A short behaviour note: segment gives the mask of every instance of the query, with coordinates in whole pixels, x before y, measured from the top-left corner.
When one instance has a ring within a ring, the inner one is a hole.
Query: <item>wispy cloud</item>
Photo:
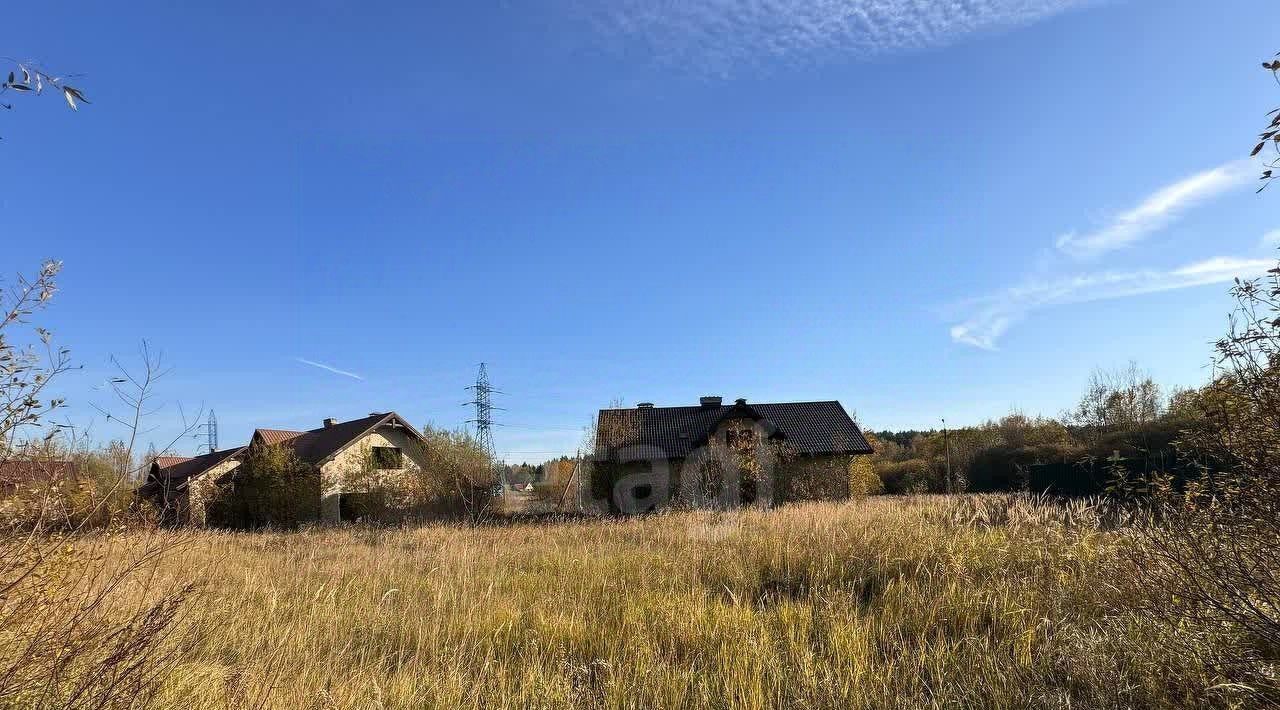
[[[1264,235],[1261,240],[1262,247],[1280,247],[1280,228],[1269,232]]]
[[[1242,160],[1228,163],[1188,177],[1165,187],[1148,196],[1138,205],[1115,216],[1099,229],[1085,234],[1069,233],[1058,238],[1055,245],[1062,252],[1076,258],[1087,259],[1130,246],[1177,219],[1186,208],[1246,183],[1256,175],[1251,161]]]
[[[1275,263],[1269,259],[1245,259],[1229,257],[1214,257],[1170,270],[1147,269],[1121,272],[1110,271],[1079,275],[1053,280],[1029,282],[983,298],[971,300],[957,307],[973,312],[965,321],[951,328],[951,337],[957,342],[994,351],[1000,337],[1013,325],[1038,310],[1052,306],[1106,300],[1230,281],[1236,277],[1249,278],[1261,275]]]
[[[842,56],[859,57],[948,44],[965,35],[1027,24],[1078,7],[1098,4],[1103,0],[948,0],[940,3],[917,0],[662,0],[577,0],[576,4],[606,39],[651,54],[660,62],[721,76],[769,60],[812,62]]]
[[[335,374],[363,381],[365,378],[359,374],[339,369],[330,365],[298,357],[294,359],[300,363],[324,370]]]

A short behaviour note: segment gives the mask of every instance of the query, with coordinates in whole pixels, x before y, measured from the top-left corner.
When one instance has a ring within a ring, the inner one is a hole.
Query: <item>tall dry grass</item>
[[[1160,629],[1126,606],[1122,553],[1127,534],[1090,505],[1063,506],[1016,496],[872,498],[846,504],[798,505],[771,511],[691,512],[632,519],[471,528],[442,526],[397,530],[351,528],[282,533],[203,533],[161,562],[151,586],[172,589],[199,568],[209,573],[186,622],[199,626],[149,705],[157,707],[373,708],[804,707],[1089,707],[1186,707],[1230,700],[1203,690],[1213,682],[1164,649]],[[121,537],[110,554],[128,556],[133,542]]]

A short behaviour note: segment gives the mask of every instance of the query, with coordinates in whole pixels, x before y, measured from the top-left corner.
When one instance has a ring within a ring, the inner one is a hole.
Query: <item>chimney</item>
[[[334,418],[327,418],[323,420],[324,428],[329,428],[334,426],[337,424],[337,420]]]
[[[700,406],[709,408],[714,407],[720,407],[722,403],[722,397],[718,396],[701,396],[699,402],[700,402]]]
[[[638,409],[652,409],[654,406],[654,404],[650,402],[641,402],[636,405]]]
[[[739,398],[734,401],[738,405],[746,405],[747,402],[746,398]]]

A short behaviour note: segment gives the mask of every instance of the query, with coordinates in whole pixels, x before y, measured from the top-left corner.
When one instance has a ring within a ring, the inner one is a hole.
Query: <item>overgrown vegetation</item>
[[[1217,676],[1200,663],[1189,663],[1132,589],[1118,584],[1133,515],[1092,500],[1069,503],[1001,495],[969,497],[870,498],[858,503],[811,503],[771,510],[697,511],[625,519],[538,525],[432,526],[393,530],[354,528],[264,534],[202,533],[181,553],[165,560],[156,580],[183,580],[189,567],[218,566],[202,606],[210,631],[186,651],[155,703],[219,709],[244,688],[256,689],[266,708],[327,707],[597,708],[670,707],[1009,707],[1168,708],[1207,707],[1241,696],[1229,689],[1207,691]]]
[[[149,576],[158,557],[178,549],[185,540],[179,536],[144,533],[146,520],[129,514],[134,456],[130,444],[114,442],[101,451],[92,450],[68,428],[51,424],[50,415],[62,406],[62,400],[45,395],[52,381],[71,367],[68,349],[54,345],[53,334],[29,321],[55,294],[59,263],[47,262],[32,280],[19,276],[14,287],[0,292],[0,471],[7,477],[0,484],[0,610],[0,707],[118,708],[149,704],[199,627],[180,623],[176,616],[196,587],[199,570],[188,570],[181,580],[158,581]],[[126,390],[141,413],[148,389],[145,383],[137,390]],[[126,525],[134,529],[126,549],[112,549]]]
[[[219,481],[208,510],[209,522],[216,526],[244,529],[264,528],[295,529],[302,523],[315,521],[319,517],[320,476],[314,469],[300,461],[292,449],[281,445],[250,448],[244,461],[227,481]]]
[[[946,492],[946,471],[949,463],[956,491],[1007,492],[1028,490],[1063,495],[1098,495],[1106,492],[1115,481],[1116,471],[1147,476],[1163,471],[1183,480],[1197,475],[1202,462],[1182,454],[1175,444],[1184,430],[1202,425],[1203,411],[1195,404],[1207,390],[1175,390],[1167,394],[1133,362],[1126,367],[1112,370],[1097,369],[1090,375],[1079,403],[1059,418],[1032,417],[1016,412],[977,426],[941,431],[875,432],[872,436],[876,453],[872,460],[887,493]]]
[[[1133,577],[1147,594],[1151,614],[1167,623],[1170,644],[1216,675],[1219,686],[1233,688],[1253,703],[1280,706],[1280,541],[1280,265],[1264,280],[1237,283],[1233,291],[1238,303],[1230,333],[1216,344],[1218,376],[1191,399],[1197,413],[1176,444],[1185,458],[1199,463],[1200,473],[1184,485],[1163,472],[1131,482],[1131,492],[1147,492],[1160,524],[1140,527],[1141,541],[1130,550]]]

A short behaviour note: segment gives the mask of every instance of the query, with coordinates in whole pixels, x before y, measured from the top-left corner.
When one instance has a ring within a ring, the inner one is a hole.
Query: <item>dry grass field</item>
[[[805,504],[768,511],[674,513],[637,519],[470,528],[441,526],[398,530],[351,528],[282,533],[178,533],[154,570],[111,592],[109,609],[129,609],[194,577],[202,582],[162,644],[178,655],[150,707],[378,708],[983,707],[1181,707],[1193,701],[1166,679],[1165,668],[1178,666],[1140,614],[1127,612],[1121,558],[1125,533],[1108,531],[1097,511],[1086,504],[1066,506],[1010,496],[870,498],[845,504]],[[106,561],[129,559],[142,545],[138,533],[122,533],[98,549]]]

